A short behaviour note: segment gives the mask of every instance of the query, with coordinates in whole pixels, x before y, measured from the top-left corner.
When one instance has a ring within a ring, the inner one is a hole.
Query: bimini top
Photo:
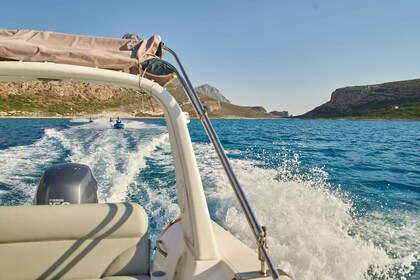
[[[163,86],[175,76],[172,71],[155,65],[163,56],[163,44],[159,35],[156,35],[144,40],[135,35],[125,35],[122,39],[68,34],[45,31],[21,30],[0,30],[0,61],[9,61],[52,62],[62,64],[66,64],[93,67],[128,72],[134,74],[141,74],[146,65],[148,74],[157,75],[169,75],[171,79],[164,79],[162,83],[155,77],[150,77]]]

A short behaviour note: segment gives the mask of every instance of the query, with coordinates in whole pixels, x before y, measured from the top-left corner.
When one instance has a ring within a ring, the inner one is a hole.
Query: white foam
[[[359,235],[348,234],[361,222],[351,214],[352,204],[342,194],[332,191],[327,183],[327,173],[321,169],[314,169],[308,174],[300,174],[298,156],[291,160],[286,160],[283,166],[277,169],[264,169],[256,166],[260,163],[253,160],[230,160],[260,223],[268,228],[268,246],[276,265],[286,270],[296,279],[357,279],[381,277],[399,278],[410,271],[410,264],[417,259],[412,253],[416,245],[410,241],[408,252],[402,253],[404,258],[396,259],[387,253],[390,247],[386,248],[389,244],[378,244]],[[249,246],[255,248],[255,241],[220,164],[215,164],[215,153],[209,145],[196,143],[195,148],[210,208],[214,210],[213,216],[235,235]],[[368,221],[364,230],[369,231],[376,226]],[[391,229],[391,225],[380,225],[378,230]],[[411,238],[414,234],[413,227],[406,232]],[[394,236],[384,233],[391,242]]]
[[[102,117],[100,118],[95,118],[92,123],[87,119],[79,118],[81,119],[73,119],[69,122],[76,123],[81,123],[77,126],[73,126],[73,128],[92,130],[93,129],[114,129],[115,119],[111,122],[107,119]],[[156,129],[162,131],[166,131],[165,127],[153,124],[146,123],[139,120],[128,120],[122,119],[122,123],[124,124],[124,129]]]
[[[153,124],[147,123],[141,121],[135,120],[123,120],[124,126],[124,128],[131,129],[155,129],[163,131],[166,131],[166,127]]]
[[[404,275],[411,273],[414,269],[413,264],[420,261],[420,254],[419,250],[420,246],[420,225],[418,217],[415,213],[408,213],[397,210],[392,210],[381,212],[368,212],[363,217],[359,218],[351,230],[353,234],[381,248],[386,251],[387,255],[392,256],[391,260],[387,267],[386,272],[390,279],[405,279]],[[373,269],[373,272],[380,276],[384,273],[384,269],[379,268]]]
[[[164,185],[166,186],[156,189],[156,185],[151,185],[147,183],[143,183],[136,186],[138,188],[137,192],[141,192],[141,199],[139,202],[148,214],[152,222],[155,226],[157,230],[150,232],[151,236],[150,238],[153,242],[158,239],[158,237],[161,231],[170,221],[175,219],[180,216],[180,212],[179,207],[176,201],[176,187],[172,186]]]
[[[127,158],[126,162],[125,171],[117,176],[112,182],[112,186],[110,190],[110,196],[105,200],[108,202],[114,202],[121,201],[125,199],[128,186],[135,181],[135,176],[139,174],[140,170],[146,168],[146,157],[150,157],[152,151],[159,145],[164,142],[168,140],[168,135],[164,134],[157,138],[152,139],[148,144],[139,146],[136,152],[130,154]]]
[[[81,124],[77,126],[73,126],[72,128],[85,129],[90,129],[88,130],[95,129],[112,129],[115,122],[109,122],[109,120],[104,118],[99,118],[93,119],[93,122],[89,122],[89,120],[87,119],[82,119],[84,118],[80,119],[73,119],[69,122],[75,123],[79,123]]]
[[[89,121],[89,119],[85,118],[74,118],[70,120],[70,122],[75,123],[84,123]]]
[[[100,186],[99,191],[99,198],[101,202],[114,202],[125,201],[128,188],[134,182],[141,169],[146,168],[146,157],[149,157],[154,149],[168,139],[167,133],[163,133],[160,126],[146,124],[136,121],[128,122],[134,127],[138,129],[147,129],[156,128],[154,133],[137,133],[133,135],[124,130],[106,129],[102,128],[110,123],[104,119],[93,122],[86,125],[76,126],[69,129],[60,131],[54,130],[48,130],[47,133],[50,137],[56,138],[69,152],[67,161],[82,163],[90,166],[97,179]],[[128,142],[128,137],[138,137],[137,142],[133,143]],[[97,130],[80,130],[80,128],[88,128],[96,126]]]
[[[51,165],[61,156],[61,152],[60,148],[56,146],[57,142],[46,133],[41,139],[30,145],[26,146],[19,146],[11,147],[1,151],[0,156],[0,166],[2,166],[2,172],[0,172],[0,182],[10,187],[13,192],[18,193],[22,198],[21,204],[29,204],[33,202],[33,200],[38,181],[45,169]],[[13,203],[9,201],[3,201],[2,205]],[[7,192],[3,191],[3,195]]]
[[[151,228],[150,233],[150,238],[154,244],[154,241],[158,239],[158,237],[162,229],[172,220],[180,216],[180,211],[177,203],[176,186],[173,182],[173,177],[170,175],[174,173],[173,160],[170,151],[170,146],[167,133],[166,135],[165,133],[163,141],[157,137],[155,141],[157,141],[159,149],[150,149],[150,153],[147,157],[147,163],[153,166],[153,169],[147,170],[143,177],[137,177],[139,181],[136,182],[129,187],[129,193],[132,198],[143,206],[150,218],[150,224]],[[155,174],[157,168],[159,173],[163,175],[162,177],[156,176],[149,176],[148,172]]]

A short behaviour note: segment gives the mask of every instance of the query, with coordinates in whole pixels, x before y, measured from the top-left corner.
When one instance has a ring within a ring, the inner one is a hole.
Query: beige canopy
[[[120,70],[136,74],[142,73],[141,63],[149,59],[162,57],[163,49],[163,44],[159,35],[156,35],[144,40],[139,39],[136,35],[126,39],[121,39],[91,36],[85,36],[44,31],[22,30],[0,30],[0,60],[43,62],[52,62],[57,63],[83,66],[96,67],[104,69]],[[170,74],[170,79],[165,79],[165,84],[176,75]],[[167,71],[164,75],[168,76]]]

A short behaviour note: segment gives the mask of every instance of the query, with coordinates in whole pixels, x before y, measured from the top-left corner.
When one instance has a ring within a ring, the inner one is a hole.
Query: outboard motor
[[[98,203],[97,194],[97,182],[92,173],[91,170],[87,165],[74,163],[63,163],[48,168],[41,177],[36,196],[36,205],[42,205],[46,204],[52,205]]]

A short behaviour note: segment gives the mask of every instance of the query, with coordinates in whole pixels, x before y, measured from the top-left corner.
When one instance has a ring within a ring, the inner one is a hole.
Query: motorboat
[[[260,225],[232,168],[211,122],[176,53],[164,45],[159,35],[142,40],[136,36],[126,36],[120,39],[27,30],[0,30],[0,81],[67,81],[102,84],[128,88],[144,92],[155,99],[164,112],[174,164],[180,217],[167,225],[154,245],[150,244],[148,224],[149,219],[154,219],[138,203],[127,201],[116,203],[98,203],[96,179],[88,166],[76,163],[66,163],[55,165],[45,170],[36,192],[34,205],[0,206],[0,279],[105,279],[109,280],[148,279],[291,279],[286,273],[275,266],[268,251],[266,228]],[[175,78],[179,79],[221,162],[252,232],[258,249],[254,250],[247,246],[226,230],[211,220],[203,187],[187,124],[187,116],[164,86]],[[177,67],[162,59],[164,52],[172,55],[177,63]]]
[[[124,126],[125,125],[121,122],[117,122],[114,124],[114,128],[118,129],[122,129]]]
[[[115,124],[114,123],[114,128],[119,129],[125,128],[124,127],[124,125],[119,117],[118,117]]]

